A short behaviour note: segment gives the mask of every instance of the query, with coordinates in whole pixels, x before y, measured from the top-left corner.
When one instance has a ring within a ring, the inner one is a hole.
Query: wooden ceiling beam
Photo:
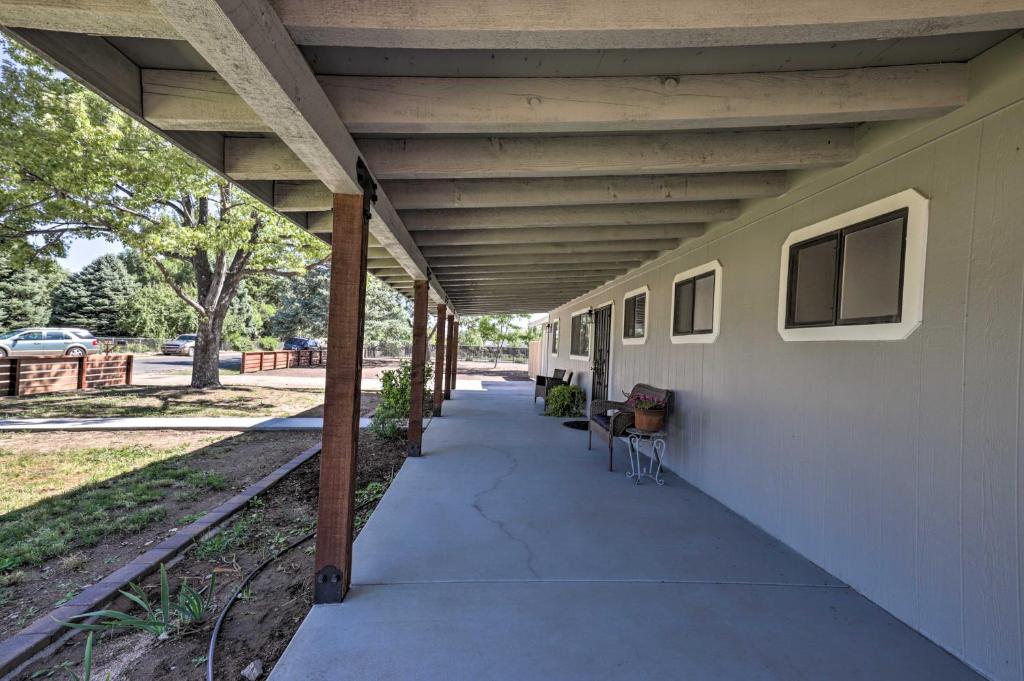
[[[947,113],[967,101],[968,65],[952,63],[791,72],[641,77],[549,78],[454,78],[322,76],[318,79],[328,98],[351,134],[392,136],[449,134],[496,135],[671,131],[800,125],[825,125],[927,117]],[[146,119],[161,129],[248,132],[273,130],[216,72],[143,69],[142,73],[143,107]]]
[[[383,3],[367,0],[273,0],[270,5],[297,44],[390,48],[501,50],[506,49],[641,49],[786,44],[911,37],[1014,29],[1024,25],[1024,5],[1018,0],[988,0],[984,3],[967,3],[956,0],[911,0],[901,3],[867,0],[854,3],[826,4],[810,0],[752,4],[744,0],[708,3],[697,0],[657,0],[641,3],[610,3],[603,0],[581,0],[567,4],[540,0],[506,3],[472,0],[444,4],[429,0],[399,0]],[[78,0],[69,3],[50,0],[8,0],[0,3],[0,22],[9,26],[108,35],[173,39],[189,34],[189,27],[170,22],[146,0]]]
[[[840,165],[853,159],[856,153],[852,128],[830,128],[766,131],[657,133],[641,135],[582,136],[562,137],[362,139],[359,143],[367,162],[379,179],[418,179],[635,175],[780,170]],[[310,180],[319,179],[282,141],[258,138],[226,138],[225,143],[225,162],[228,175],[239,180]]]
[[[430,246],[457,246],[483,244],[525,244],[587,242],[611,242],[692,238],[704,234],[704,225],[685,224],[671,225],[656,225],[626,225],[591,227],[551,227],[507,229],[452,230],[448,231],[436,230],[415,233],[417,244],[422,248]]]
[[[513,228],[622,226],[626,225],[691,224],[731,220],[737,217],[740,211],[739,203],[734,201],[708,201],[704,202],[689,202],[541,207],[415,210],[403,212],[403,218],[409,230],[418,236],[425,231],[479,230]]]

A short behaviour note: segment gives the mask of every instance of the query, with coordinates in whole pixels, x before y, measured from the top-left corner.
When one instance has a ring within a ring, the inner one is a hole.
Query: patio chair
[[[632,389],[626,401],[595,400],[591,402],[589,422],[588,449],[592,448],[592,434],[596,433],[608,443],[608,461],[609,471],[613,471],[613,451],[615,439],[624,435],[626,430],[634,424],[633,404],[639,399],[651,400],[664,403],[667,410],[671,402],[673,393],[668,390],[660,389],[646,384],[638,383]],[[615,413],[609,414],[613,409]]]
[[[565,379],[566,369],[554,369],[552,377],[536,376],[535,393],[534,399],[535,403],[538,397],[546,399],[548,389],[557,385],[567,384],[571,379],[572,374],[570,372],[568,380]]]

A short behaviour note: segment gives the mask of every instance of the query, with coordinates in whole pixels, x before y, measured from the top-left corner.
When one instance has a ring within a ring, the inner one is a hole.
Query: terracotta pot
[[[664,423],[665,409],[636,409],[634,413],[634,428],[648,432],[660,431]]]

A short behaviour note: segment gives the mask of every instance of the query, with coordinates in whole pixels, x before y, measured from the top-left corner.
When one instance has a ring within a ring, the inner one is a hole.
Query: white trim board
[[[929,200],[912,188],[791,232],[782,245],[778,298],[777,330],[784,341],[858,341],[901,340],[910,336],[923,322],[924,277],[929,204]],[[790,246],[903,208],[908,208],[901,316],[901,322],[854,325],[842,325],[806,328],[786,328],[786,304],[789,274]]]

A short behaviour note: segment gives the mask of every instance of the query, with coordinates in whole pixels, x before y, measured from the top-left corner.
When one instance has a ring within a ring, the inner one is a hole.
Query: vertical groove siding
[[[664,263],[620,280],[549,314],[567,330],[572,311],[614,299],[611,399],[641,380],[675,390],[675,410],[669,417],[669,467],[839,577],[989,677],[1000,681],[1024,678],[1022,658],[1022,502],[1021,432],[1024,349],[1024,108],[1024,76],[1018,76],[1017,102],[993,108],[861,171],[838,172],[830,186],[801,198],[778,198],[778,208],[757,219],[742,217]],[[924,324],[906,340],[878,342],[783,342],[776,329],[780,249],[789,232],[907,188],[914,188],[931,199],[926,270]],[[723,263],[721,335],[713,345],[672,345],[669,339],[673,275],[715,259]],[[644,346],[622,344],[622,294],[643,285],[649,286],[649,338]],[[547,372],[558,367],[577,372],[576,382],[589,392],[590,363],[569,359],[568,334],[562,334],[558,357],[547,357]],[[1012,67],[1024,74],[1024,48],[1015,48]]]

